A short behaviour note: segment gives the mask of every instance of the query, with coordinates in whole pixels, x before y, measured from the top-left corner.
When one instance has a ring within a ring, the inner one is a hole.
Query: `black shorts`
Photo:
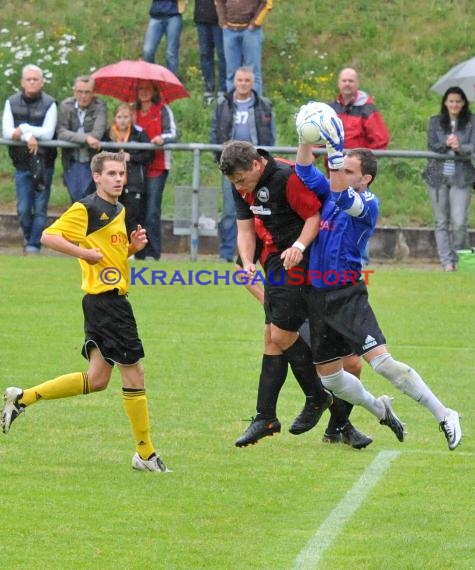
[[[111,365],[117,364],[130,365],[137,363],[144,355],[142,343],[138,335],[137,326],[131,305],[125,295],[121,295],[116,290],[95,295],[86,294],[83,298],[82,303],[84,318],[85,341],[82,351],[84,358],[89,359],[89,349],[94,346],[99,349],[104,359]]]
[[[265,275],[266,281],[265,288],[264,306],[266,318],[266,323],[271,323],[284,330],[289,331],[296,332],[304,322],[308,315],[307,300],[307,296],[310,286],[305,282],[305,278],[297,279],[290,273],[283,268],[282,261],[279,254],[272,255],[267,259],[265,267]],[[300,271],[299,276],[305,275],[307,264],[307,260],[305,257],[301,264],[295,266],[296,272]],[[298,281],[304,281],[299,284]]]
[[[329,362],[353,354],[362,355],[378,346],[386,344],[386,340],[379,326],[373,311],[368,301],[367,287],[363,281],[355,285],[350,285],[325,289],[319,289],[312,287],[308,295],[308,304],[312,343],[312,351],[314,362],[319,363]]]

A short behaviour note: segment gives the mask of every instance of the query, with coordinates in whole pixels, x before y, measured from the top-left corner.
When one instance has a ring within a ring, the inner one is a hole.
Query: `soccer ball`
[[[325,144],[326,140],[322,136],[320,130],[320,124],[328,132],[333,132],[334,128],[331,122],[331,117],[336,118],[337,115],[333,108],[326,104],[321,102],[311,102],[302,106],[296,118],[296,124],[297,132],[301,141],[311,144]]]

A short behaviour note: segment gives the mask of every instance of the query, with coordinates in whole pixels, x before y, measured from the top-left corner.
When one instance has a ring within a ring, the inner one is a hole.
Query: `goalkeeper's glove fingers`
[[[330,121],[330,125],[324,125],[320,123],[319,127],[321,135],[325,140],[327,145],[330,145],[335,150],[341,152],[343,151],[344,141],[344,132],[343,125],[341,121],[338,117],[331,117]]]

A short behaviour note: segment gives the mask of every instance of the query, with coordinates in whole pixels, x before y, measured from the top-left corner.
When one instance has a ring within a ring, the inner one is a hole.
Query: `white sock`
[[[350,403],[362,406],[379,419],[385,418],[385,410],[384,405],[366,390],[358,378],[342,369],[333,374],[324,376],[320,375],[321,380],[324,386],[331,391],[338,397]]]
[[[370,364],[375,371],[390,381],[396,388],[416,401],[428,409],[434,416],[438,422],[442,421],[447,414],[447,409],[438,399],[416,371],[404,363],[394,360],[390,353],[384,353],[371,360]]]

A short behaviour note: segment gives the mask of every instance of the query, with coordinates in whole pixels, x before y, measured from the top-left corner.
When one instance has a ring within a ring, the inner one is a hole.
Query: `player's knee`
[[[331,391],[337,395],[342,390],[344,383],[344,377],[343,368],[335,373],[323,375],[324,374],[319,374],[322,383],[325,388]]]
[[[389,353],[385,353],[374,358],[370,363],[375,372],[383,376],[387,379],[399,390],[417,400],[420,398],[420,391],[418,387],[419,376],[411,367],[401,362],[394,360]]]
[[[110,378],[103,375],[92,375],[89,372],[88,377],[90,392],[97,392],[105,390],[107,388]]]
[[[358,378],[360,378],[362,370],[362,366],[361,359],[357,355],[353,355],[348,357],[343,358],[343,366],[346,371],[352,374]]]

